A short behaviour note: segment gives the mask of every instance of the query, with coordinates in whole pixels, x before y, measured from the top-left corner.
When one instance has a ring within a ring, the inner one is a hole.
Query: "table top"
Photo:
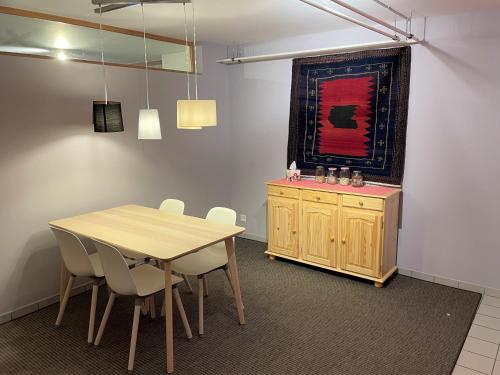
[[[398,188],[374,185],[366,185],[362,187],[354,187],[351,185],[345,186],[338,184],[318,183],[313,180],[303,180],[295,182],[290,182],[286,179],[277,179],[279,180],[274,180],[267,183],[268,185],[272,185],[289,187],[293,187],[301,189],[307,189],[349,194],[372,197],[387,198],[395,194],[399,194],[402,190]]]
[[[245,228],[237,226],[224,224],[191,216],[171,214],[155,209],[137,205],[126,205],[118,207],[49,222],[51,226],[60,228],[85,237],[94,238],[122,249],[138,252],[148,257],[164,260],[172,260],[245,232]]]

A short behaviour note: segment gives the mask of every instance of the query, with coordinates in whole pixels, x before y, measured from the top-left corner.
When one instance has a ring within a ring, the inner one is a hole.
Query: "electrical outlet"
[[[242,222],[246,222],[247,218],[245,214],[240,214],[240,221]]]

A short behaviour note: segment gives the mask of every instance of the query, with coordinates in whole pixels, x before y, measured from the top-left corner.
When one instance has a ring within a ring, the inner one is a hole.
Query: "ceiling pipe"
[[[370,14],[355,7],[349,4],[342,0],[330,0],[330,1],[339,5],[372,21],[393,31],[397,33],[405,36],[406,38],[411,39],[414,37],[413,34],[409,33],[408,32],[397,27],[381,19],[371,15]]]
[[[400,38],[396,35],[394,35],[387,32],[381,30],[366,23],[361,21],[325,6],[318,4],[308,0],[299,0],[302,2],[329,13],[338,17],[365,28],[385,36],[399,42]]]
[[[390,11],[396,15],[402,18],[406,21],[410,21],[411,17],[408,16],[396,10],[395,9],[379,0],[373,0],[374,2]]]
[[[422,43],[414,40],[409,40],[407,41],[387,41],[350,45],[328,48],[308,50],[288,52],[254,56],[229,58],[217,60],[218,63],[229,65],[255,62],[270,61],[288,59],[302,57],[310,57],[348,52],[357,52],[366,50],[377,49],[401,47]]]
[[[135,5],[139,5],[143,3],[156,4],[164,3],[168,4],[187,3],[191,3],[191,0],[131,0],[92,0],[92,5],[100,5],[101,8],[94,9],[94,12],[98,14],[112,11],[124,8]]]

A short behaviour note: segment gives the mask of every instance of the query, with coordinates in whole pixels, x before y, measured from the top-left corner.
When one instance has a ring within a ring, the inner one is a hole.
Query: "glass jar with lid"
[[[345,186],[350,184],[350,174],[349,167],[342,167],[340,171],[340,184]]]
[[[337,168],[331,167],[332,168],[328,168],[327,183],[330,184],[337,184]]]
[[[315,182],[320,183],[324,183],[325,181],[325,170],[323,166],[318,166],[316,167],[315,176]]]
[[[353,171],[352,180],[352,186],[355,187],[360,187],[364,186],[363,176],[361,171]]]

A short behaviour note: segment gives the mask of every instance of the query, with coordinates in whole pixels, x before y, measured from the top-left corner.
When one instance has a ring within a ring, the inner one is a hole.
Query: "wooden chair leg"
[[[183,278],[189,293],[192,294],[193,292],[193,290],[188,278],[187,277],[185,274],[182,274],[182,278]]]
[[[65,292],[64,296],[60,305],[59,312],[55,324],[57,327],[60,326],[69,298],[74,280],[75,280],[75,276],[71,275],[70,275],[67,286],[65,290]]]
[[[161,317],[165,317],[165,300],[163,300],[161,311]]]
[[[198,278],[198,302],[199,308],[198,306],[199,312],[199,334],[200,336],[204,334],[204,300],[204,284],[203,279],[200,275]]]
[[[228,280],[230,285],[234,295],[234,288],[230,272],[228,268],[226,268],[228,267],[224,268],[224,271]]]
[[[207,283],[206,275],[203,275],[204,292],[204,296],[207,297],[208,297],[208,281]]]
[[[151,319],[156,319],[156,312],[155,299],[154,295],[151,295],[149,299],[150,313]]]
[[[92,344],[93,340],[95,321],[96,309],[97,301],[99,286],[99,281],[95,279],[92,288],[92,293],[91,304],[89,321],[88,334],[88,344]]]
[[[136,347],[140,316],[142,301],[138,298],[135,303],[133,319],[131,339],[130,346],[128,366],[128,372],[133,371],[135,356]]]
[[[188,339],[192,339],[192,334],[188,320],[185,312],[179,292],[177,287],[173,287],[173,294],[181,319],[185,329],[186,334]]]
[[[228,267],[224,268],[225,273],[230,285],[233,292],[233,295],[235,291],[232,279],[231,274],[228,268],[226,268]],[[246,307],[242,304],[243,309]]]
[[[147,297],[143,302],[141,306],[142,315],[145,316],[149,313],[150,306],[149,304],[149,300]]]
[[[111,294],[108,300],[98,332],[95,341],[94,345],[97,347],[100,343],[102,338],[103,332],[105,328],[112,308],[116,295],[113,291]]]

